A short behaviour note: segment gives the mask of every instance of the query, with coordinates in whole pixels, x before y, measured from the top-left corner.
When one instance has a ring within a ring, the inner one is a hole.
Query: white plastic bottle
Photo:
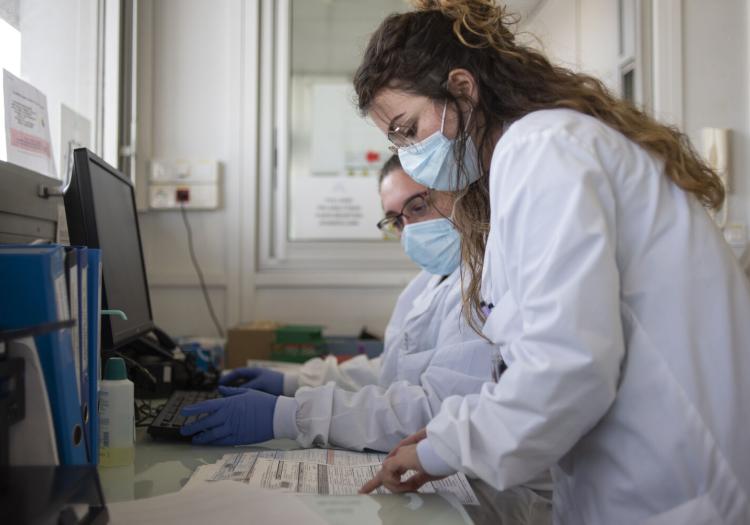
[[[125,363],[122,358],[117,357],[106,360],[105,373],[100,388],[99,412],[100,420],[100,446],[99,461],[101,466],[106,467],[123,466],[132,464],[134,460],[134,439],[135,435],[134,410],[134,384],[127,379]]]

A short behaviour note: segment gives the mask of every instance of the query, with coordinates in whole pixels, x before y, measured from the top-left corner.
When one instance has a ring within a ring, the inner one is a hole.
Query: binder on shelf
[[[79,379],[79,392],[81,403],[81,416],[84,427],[84,434],[89,462],[96,463],[91,455],[90,420],[91,409],[90,384],[91,376],[89,370],[89,345],[88,334],[90,321],[89,316],[88,293],[89,288],[88,279],[88,267],[89,263],[88,248],[81,246],[74,246],[77,256],[78,267],[77,277],[78,285],[77,318],[79,341],[78,351]]]
[[[88,260],[87,292],[88,334],[88,377],[89,421],[87,427],[87,441],[89,460],[92,464],[98,464],[99,452],[99,418],[98,409],[99,389],[101,377],[101,358],[100,354],[101,340],[101,300],[102,262],[100,249],[89,248],[87,252]]]
[[[45,333],[64,328],[72,328],[72,321],[62,321],[15,330],[0,330],[0,343],[5,343],[7,357],[24,359],[24,367],[23,380],[19,381],[23,397],[22,405],[23,418],[8,428],[9,447],[9,466],[43,466],[60,465],[55,436],[55,432],[51,407],[37,348],[35,338]],[[5,393],[13,397],[13,388]]]
[[[70,317],[76,323],[72,333],[72,354],[75,362],[76,384],[77,392],[79,399],[82,399],[81,384],[80,340],[79,305],[80,294],[79,277],[79,251],[74,247],[64,246],[65,254],[65,275],[66,287]]]
[[[65,250],[58,245],[21,246],[14,245],[0,245],[0,289],[3,295],[0,305],[0,329],[5,330],[25,328],[31,326],[69,320],[70,316],[65,273]],[[65,328],[34,336],[51,407],[59,457],[62,465],[78,465],[87,463],[87,457],[78,388],[71,328]]]
[[[88,365],[89,353],[88,327],[91,321],[88,314],[88,248],[84,246],[63,246],[65,253],[65,277],[67,302],[71,320],[76,324],[71,331],[73,341],[72,348],[72,353],[75,365],[77,393],[80,403],[80,409],[89,461],[95,464],[98,460],[98,450],[94,457],[91,453],[93,446],[91,440],[98,441],[98,428],[97,423],[91,421],[91,400],[92,390],[98,397],[98,389],[92,389],[89,380],[91,376]],[[20,248],[37,249],[59,245],[53,244],[6,244],[4,248]],[[98,359],[98,346],[96,358]],[[98,322],[98,314],[95,321]],[[93,425],[94,431],[90,431]]]

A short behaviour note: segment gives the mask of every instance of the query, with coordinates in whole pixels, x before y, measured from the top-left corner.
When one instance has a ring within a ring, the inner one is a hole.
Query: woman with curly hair
[[[386,134],[409,176],[427,187],[457,192],[452,220],[461,235],[466,319],[498,346],[503,358],[497,382],[485,384],[480,394],[448,398],[426,428],[394,449],[378,476],[362,488],[366,492],[382,484],[394,491],[412,490],[432,477],[462,471],[502,489],[525,482],[549,467],[553,470],[555,522],[572,524],[665,523],[750,523],[750,454],[746,453],[750,436],[750,285],[706,210],[720,208],[725,194],[720,178],[698,157],[685,135],[610,94],[599,80],[551,64],[542,54],[517,42],[507,12],[492,0],[423,0],[410,12],[388,16],[372,36],[354,80],[359,108]],[[411,469],[418,473],[403,481],[402,474]]]

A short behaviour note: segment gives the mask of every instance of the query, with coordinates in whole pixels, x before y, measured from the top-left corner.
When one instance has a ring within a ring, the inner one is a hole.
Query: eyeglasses
[[[432,203],[429,197],[430,191],[425,191],[409,198],[404,204],[400,213],[387,216],[377,223],[377,227],[389,238],[399,238],[404,227],[404,218],[412,221],[416,221],[423,218],[429,214]]]
[[[387,138],[390,143],[389,150],[393,153],[397,154],[399,149],[403,149],[414,145],[418,143],[416,140],[416,122],[413,122],[407,125],[395,125],[391,127],[387,133]],[[447,106],[447,101],[446,99],[442,112],[440,131],[442,133],[444,129]]]
[[[415,125],[395,126],[387,132],[387,139],[391,144],[387,147],[392,153],[397,154],[399,149],[402,149],[413,145],[416,143],[414,139],[415,133]]]

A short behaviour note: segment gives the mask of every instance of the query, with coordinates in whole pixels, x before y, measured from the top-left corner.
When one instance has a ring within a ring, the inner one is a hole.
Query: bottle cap
[[[108,359],[105,366],[105,370],[104,379],[109,380],[122,380],[127,379],[127,375],[125,363],[123,359],[119,357],[114,357]]]

